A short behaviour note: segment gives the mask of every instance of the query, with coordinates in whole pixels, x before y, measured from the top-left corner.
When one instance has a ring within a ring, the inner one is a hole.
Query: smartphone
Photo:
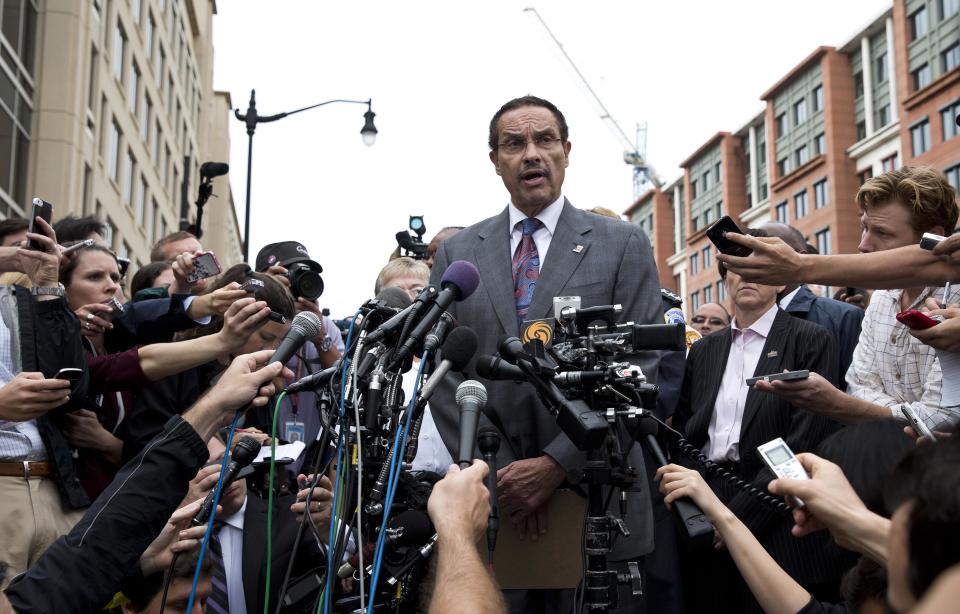
[[[758,446],[757,451],[768,467],[778,478],[799,479],[810,479],[800,462],[783,439],[779,437],[765,444]],[[793,496],[798,507],[805,507],[803,501]]]
[[[188,282],[193,283],[219,274],[222,270],[219,262],[215,254],[211,251],[206,251],[199,255],[193,257],[193,269],[188,277]]]
[[[29,233],[43,234],[41,230],[37,225],[36,218],[39,217],[49,224],[52,219],[52,213],[53,205],[39,198],[34,198],[32,202],[32,214],[29,220]],[[43,247],[29,239],[25,246],[26,249],[38,251],[43,251]]]
[[[928,250],[933,250],[941,241],[945,240],[946,237],[938,235],[931,233],[924,233],[920,242],[920,248]]]
[[[934,326],[940,322],[940,321],[916,309],[912,309],[897,314],[896,319],[910,328],[916,330],[923,330]]]
[[[75,383],[81,379],[83,374],[83,370],[78,368],[61,368],[52,379],[60,379],[70,381],[71,383]]]
[[[87,239],[82,241],[77,242],[67,247],[61,247],[61,256],[66,256],[76,251],[93,246],[95,242],[91,239]]]
[[[752,386],[759,381],[773,381],[777,380],[786,381],[791,381],[807,379],[809,376],[809,370],[797,370],[795,371],[791,371],[760,376],[748,378],[745,382],[748,386]]]
[[[112,308],[113,312],[112,315],[114,316],[119,315],[123,313],[125,309],[123,304],[119,300],[114,297],[104,303],[108,306]]]
[[[729,216],[724,216],[706,230],[706,235],[721,253],[734,256],[743,257],[748,256],[752,253],[752,249],[746,247],[733,242],[724,236],[725,233],[729,233],[744,234],[741,230]]]
[[[118,257],[117,259],[118,267],[121,278],[125,277],[131,263],[131,260],[127,258],[122,258]]]
[[[281,314],[275,311],[271,310],[269,313],[268,318],[271,321],[282,324],[286,322],[286,318]]]
[[[913,428],[920,436],[929,438],[930,442],[935,442],[936,439],[933,433],[929,428],[919,417],[912,407],[907,404],[901,404],[900,408],[902,412],[907,418]]]
[[[241,284],[240,289],[252,294],[256,293],[257,291],[265,288],[264,282],[258,279],[253,278],[249,278]]]

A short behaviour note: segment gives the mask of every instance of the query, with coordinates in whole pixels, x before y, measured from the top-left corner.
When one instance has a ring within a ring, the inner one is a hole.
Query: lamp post
[[[367,110],[364,114],[364,125],[360,132],[365,145],[372,146],[375,142],[378,131],[374,124],[375,113],[371,109],[372,98],[365,101],[359,100],[335,99],[326,101],[291,111],[267,116],[259,115],[256,108],[255,95],[255,90],[251,90],[249,105],[246,114],[241,114],[239,109],[235,109],[235,117],[245,123],[248,136],[248,162],[247,167],[243,253],[244,261],[248,261],[250,238],[251,197],[251,182],[253,137],[258,124],[272,122],[297,113],[334,103],[367,104]]]

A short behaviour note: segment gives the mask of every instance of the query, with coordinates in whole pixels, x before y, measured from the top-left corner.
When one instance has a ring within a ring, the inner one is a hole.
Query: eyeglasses
[[[525,151],[531,141],[517,137],[518,138],[510,138],[498,144],[499,149],[508,154],[517,154]],[[543,151],[547,151],[555,149],[561,142],[559,138],[553,135],[543,134],[535,137],[532,142],[536,148]]]
[[[694,316],[691,321],[694,324],[703,324],[708,322],[710,325],[717,326],[727,326],[726,322],[719,318],[709,318],[709,319],[704,316]]]

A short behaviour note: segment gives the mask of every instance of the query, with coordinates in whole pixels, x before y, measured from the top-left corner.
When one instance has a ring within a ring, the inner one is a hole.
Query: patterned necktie
[[[206,611],[212,614],[229,614],[229,601],[225,569],[219,537],[219,533],[224,523],[215,522],[212,534],[209,541],[211,565],[211,592],[206,601]]]
[[[540,258],[533,235],[537,230],[543,227],[543,223],[535,218],[526,218],[517,224],[521,226],[522,236],[514,254],[512,263],[513,269],[514,290],[518,323],[522,325],[531,305],[536,284],[540,274]]]

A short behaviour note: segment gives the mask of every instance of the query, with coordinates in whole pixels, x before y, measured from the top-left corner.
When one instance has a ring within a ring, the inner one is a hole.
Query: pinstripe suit
[[[552,299],[556,296],[579,295],[583,306],[623,304],[622,322],[659,323],[663,321],[659,284],[649,239],[637,226],[581,211],[565,201],[538,281],[527,319],[552,317]],[[480,338],[477,356],[495,354],[501,337],[519,335],[513,288],[508,210],[504,209],[500,214],[465,229],[442,243],[436,255],[431,282],[438,285],[443,272],[452,261],[466,260],[478,266],[482,283],[471,297],[449,308],[460,324],[473,328]],[[557,427],[555,420],[540,402],[531,384],[480,379],[488,389],[488,407],[504,426],[497,465],[502,468],[513,461],[548,454],[567,471],[569,482],[578,483],[586,458]],[[636,492],[629,493],[626,521],[632,535],[618,540],[611,558],[624,561],[652,550],[652,521],[647,481],[640,477]],[[459,412],[453,396],[460,377],[447,377],[429,401],[439,431],[451,454],[457,457]],[[641,352],[631,357],[631,363],[639,365],[651,381],[656,377],[658,352]],[[636,445],[631,456],[632,465],[644,475],[641,447]],[[471,363],[467,375],[477,378]],[[484,415],[480,425],[491,423]]]
[[[740,433],[738,477],[765,492],[767,484],[774,478],[756,451],[757,446],[781,436],[795,453],[814,450],[823,439],[839,427],[834,421],[795,408],[780,397],[750,389],[746,400]],[[789,516],[775,512],[752,497],[711,476],[710,483],[733,512],[747,525],[777,562],[801,584],[812,585],[837,579],[837,570],[825,561],[824,545],[828,537],[823,532],[800,539],[790,536],[792,520]],[[683,387],[674,420],[674,427],[682,431],[694,446],[701,449],[707,444],[709,426],[732,343],[732,333],[729,327],[710,335],[695,344],[689,353]],[[763,348],[754,376],[808,368],[834,383],[837,379],[837,355],[831,335],[822,326],[792,317],[779,309]]]

